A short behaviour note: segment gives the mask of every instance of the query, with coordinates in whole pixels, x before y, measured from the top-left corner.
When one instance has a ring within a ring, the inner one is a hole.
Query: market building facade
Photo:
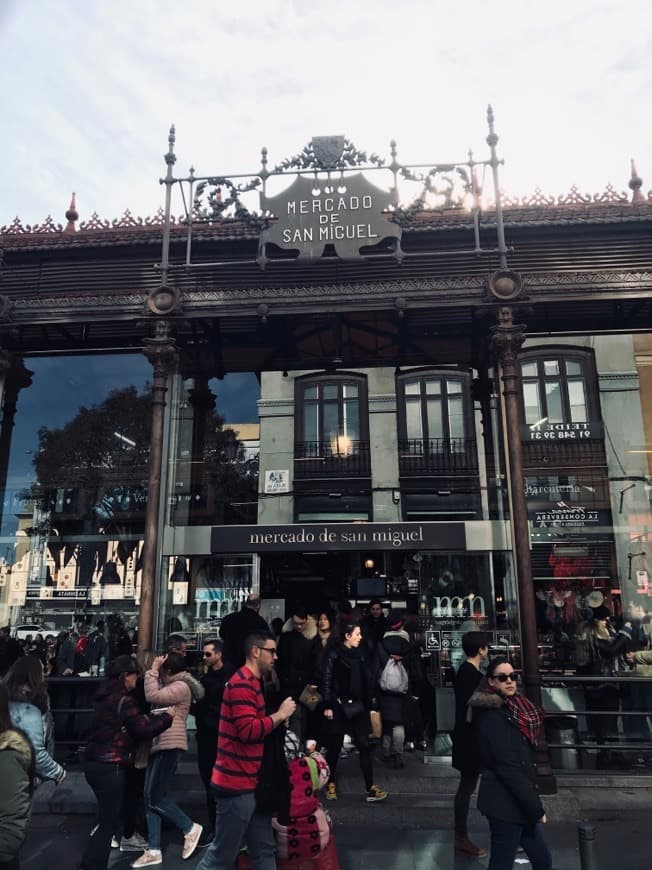
[[[487,159],[404,167],[393,144],[388,162],[361,152],[342,137],[315,139],[299,155],[271,168],[264,150],[259,170],[240,176],[175,177],[174,133],[166,155],[166,207],[153,219],[79,220],[73,200],[65,225],[22,226],[19,220],[1,230],[0,332],[3,409],[0,443],[2,623],[42,625],[47,632],[113,613],[139,628],[139,644],[148,647],[174,628],[199,645],[252,590],[261,591],[270,620],[301,602],[314,609],[344,599],[364,607],[373,596],[419,620],[432,685],[445,688],[464,629],[480,627],[522,664],[529,693],[541,695],[541,673],[573,673],[573,635],[592,607],[607,605],[617,623],[651,600],[650,565],[652,418],[652,201],[633,168],[629,191],[512,201],[500,195],[497,142],[490,113]]]

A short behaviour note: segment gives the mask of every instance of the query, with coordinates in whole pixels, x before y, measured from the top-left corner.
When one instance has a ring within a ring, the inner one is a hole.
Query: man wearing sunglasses
[[[255,632],[247,637],[244,644],[246,660],[244,665],[236,670],[226,685],[222,701],[217,746],[217,755],[211,781],[216,807],[215,836],[196,870],[233,870],[241,846],[246,843],[252,864],[258,870],[276,870],[275,843],[270,816],[256,810],[255,792],[262,760],[264,739],[279,725],[288,721],[296,709],[296,703],[289,697],[284,700],[277,711],[270,715],[266,714],[261,679],[273,670],[277,656],[276,641],[269,632]]]
[[[223,642],[219,639],[213,639],[203,643],[203,665],[205,670],[200,679],[205,691],[204,697],[195,703],[192,710],[196,723],[197,760],[200,775],[206,791],[208,815],[208,824],[202,837],[202,843],[206,843],[213,839],[216,807],[211,786],[211,779],[217,752],[217,739],[221,706],[226,683],[233,673],[233,669],[223,658]]]
[[[526,852],[533,870],[552,870],[552,858],[542,832],[542,825],[546,820],[545,811],[538,794],[536,782],[535,751],[543,721],[543,711],[518,692],[517,675],[510,661],[502,656],[492,660],[488,667],[486,685],[481,684],[469,701],[480,757],[482,773],[478,799],[478,810],[488,818],[491,833],[490,860],[487,870],[511,870],[519,845]]]

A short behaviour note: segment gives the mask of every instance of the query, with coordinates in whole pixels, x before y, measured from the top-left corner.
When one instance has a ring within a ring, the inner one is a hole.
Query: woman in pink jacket
[[[168,730],[154,739],[145,779],[146,816],[148,833],[148,849],[131,864],[132,868],[148,867],[162,864],[161,839],[161,818],[165,817],[182,830],[184,837],[183,858],[187,859],[195,852],[203,826],[193,822],[168,795],[168,787],[181,755],[188,747],[186,722],[192,700],[203,698],[204,690],[200,683],[185,670],[185,659],[178,653],[173,653],[155,658],[151,668],[145,675],[145,697],[155,707],[174,707],[173,723]]]

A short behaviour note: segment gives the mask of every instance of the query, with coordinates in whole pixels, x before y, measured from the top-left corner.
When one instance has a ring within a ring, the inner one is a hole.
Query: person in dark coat
[[[235,669],[242,667],[245,661],[244,644],[245,640],[249,635],[264,632],[270,632],[266,621],[259,614],[261,603],[261,597],[253,592],[248,597],[240,611],[227,615],[222,621],[220,628],[220,635],[224,643],[224,659]]]
[[[13,727],[9,712],[8,692],[5,686],[0,682],[0,781],[2,785],[0,792],[0,870],[20,870],[19,859],[19,851],[25,839],[30,815],[30,807],[34,784],[34,754],[28,737],[21,731]]]
[[[360,766],[365,782],[367,803],[378,802],[386,799],[388,794],[373,783],[373,768],[369,740],[371,726],[369,716],[372,699],[371,677],[365,660],[359,648],[362,638],[360,626],[352,622],[342,626],[342,641],[328,651],[324,664],[320,689],[324,705],[323,714],[327,726],[322,737],[326,748],[330,774],[326,795],[327,800],[337,800],[335,773],[345,733],[350,734],[358,750]]]
[[[232,666],[224,662],[223,655],[224,643],[219,639],[212,639],[203,643],[203,663],[207,669],[200,679],[205,692],[204,697],[196,701],[191,709],[196,721],[197,760],[199,771],[207,796],[208,824],[206,837],[213,839],[216,813],[216,807],[211,785],[211,779],[217,752],[217,740],[221,707],[225,687],[228,680],[234,672]]]
[[[14,638],[10,637],[10,626],[5,626],[0,631],[0,677],[4,677],[16,660],[25,654],[21,644]]]
[[[381,641],[385,633],[389,628],[388,622],[383,613],[381,599],[371,599],[369,606],[369,612],[362,620],[360,626],[363,638],[363,648],[366,659],[371,663],[374,659],[375,654],[378,645]]]
[[[454,804],[455,850],[478,857],[483,857],[487,854],[486,850],[472,842],[468,835],[468,814],[471,797],[476,788],[480,772],[480,758],[476,741],[471,725],[467,720],[467,705],[482,678],[480,668],[481,664],[488,656],[488,638],[483,632],[471,631],[465,633],[462,638],[462,646],[467,659],[460,666],[454,678],[455,706],[455,725],[452,735],[453,748],[452,753],[452,764],[461,774]]]
[[[130,693],[136,686],[137,668],[135,660],[129,656],[120,656],[107,666],[107,678],[98,689],[94,701],[95,710],[85,751],[84,771],[87,782],[95,794],[98,804],[98,827],[90,837],[78,870],[107,870],[112,835],[120,828],[124,789],[124,770],[132,764],[136,742],[155,737],[171,726],[173,719],[171,709],[153,717],[143,714]]]
[[[321,648],[316,621],[301,604],[293,608],[291,619],[284,627],[278,640],[278,661],[276,669],[280,682],[281,697],[291,696],[298,705],[290,721],[289,728],[302,740],[307,736],[308,716],[308,709],[299,702],[299,697],[306,685],[316,688],[318,684],[318,673]]]
[[[518,847],[522,846],[530,861],[533,870],[552,870],[552,857],[542,833],[542,824],[546,822],[545,810],[538,793],[536,782],[535,751],[543,721],[543,711],[517,691],[517,676],[510,661],[502,656],[492,660],[488,668],[486,685],[478,688],[469,701],[475,735],[480,752],[481,780],[478,798],[478,810],[488,818],[491,835],[490,860],[487,870],[512,870]]]

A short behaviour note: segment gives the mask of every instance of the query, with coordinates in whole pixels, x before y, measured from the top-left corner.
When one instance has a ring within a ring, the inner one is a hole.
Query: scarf
[[[512,697],[503,697],[504,702],[522,734],[535,748],[538,744],[540,732],[543,722],[543,710],[523,695],[517,694]],[[499,694],[493,687],[489,687],[489,691]]]

